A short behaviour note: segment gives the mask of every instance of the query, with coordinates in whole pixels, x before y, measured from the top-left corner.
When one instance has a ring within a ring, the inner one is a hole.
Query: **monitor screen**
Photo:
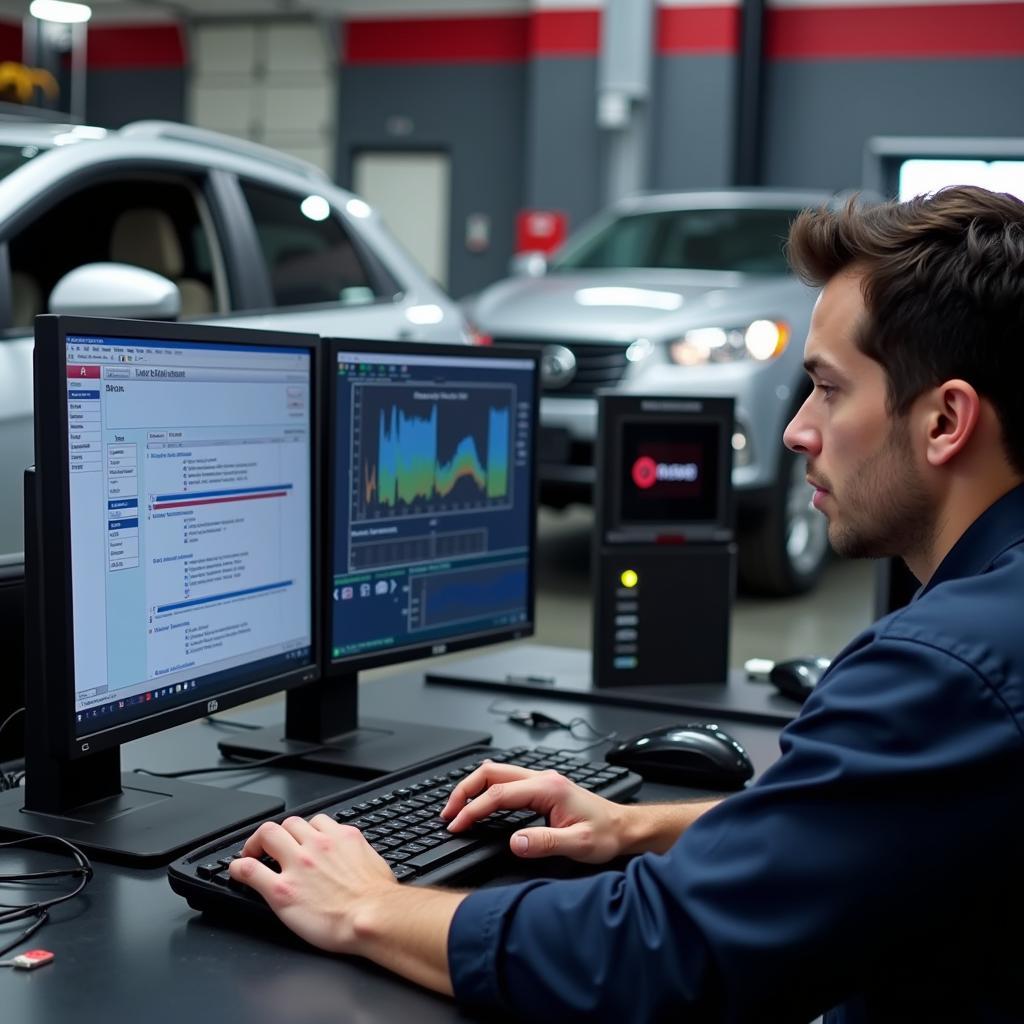
[[[529,634],[533,626],[533,549],[536,502],[532,453],[537,413],[537,361],[533,353],[424,344],[378,345],[338,341],[331,350],[334,379],[327,485],[333,499],[329,661],[360,667],[427,655]]]
[[[620,462],[619,499],[619,524],[689,522],[714,522],[718,519],[719,487],[718,449],[723,442],[723,425],[715,422],[649,422],[642,420],[626,420],[621,425],[623,456]]]
[[[314,579],[314,349],[310,339],[294,335],[248,344],[208,328],[149,329],[142,336],[84,328],[61,336],[60,368],[65,378],[63,429],[72,626],[73,700],[63,711],[72,715],[74,741],[110,734],[124,740],[123,726],[135,724],[144,732],[259,695],[252,687],[279,688],[289,675],[316,663]]]
[[[603,395],[600,400],[599,484],[602,533],[606,540],[651,540],[673,531],[695,540],[722,540],[732,529],[731,473],[733,408],[731,399],[700,399]]]

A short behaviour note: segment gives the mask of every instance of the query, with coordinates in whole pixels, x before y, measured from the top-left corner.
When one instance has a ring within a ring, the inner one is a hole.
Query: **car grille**
[[[492,338],[495,345],[507,344],[542,349],[550,345],[562,346],[571,350],[576,360],[576,373],[567,386],[556,388],[543,387],[544,393],[568,397],[592,395],[597,389],[617,385],[624,375],[627,365],[626,353],[629,343],[588,343],[559,340],[544,341],[533,338],[521,338],[503,336]]]

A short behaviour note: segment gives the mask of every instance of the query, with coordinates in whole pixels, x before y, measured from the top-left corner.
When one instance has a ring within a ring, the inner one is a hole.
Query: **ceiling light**
[[[38,20],[68,24],[88,22],[92,15],[92,8],[85,4],[70,2],[63,0],[32,0],[29,9],[29,13]]]

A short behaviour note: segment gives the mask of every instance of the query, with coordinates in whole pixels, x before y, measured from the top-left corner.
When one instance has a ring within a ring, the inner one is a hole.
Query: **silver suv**
[[[556,507],[590,499],[594,476],[593,444],[596,433],[596,389],[604,389],[736,398],[733,477],[739,512],[741,578],[750,589],[783,595],[806,590],[816,582],[828,554],[825,519],[811,508],[804,463],[781,444],[782,429],[810,388],[802,367],[803,346],[816,293],[789,273],[783,250],[790,222],[799,210],[832,202],[831,193],[748,190],[639,195],[619,202],[573,235],[549,266],[534,253],[519,258],[522,275],[499,282],[468,301],[465,308],[476,329],[495,343],[542,344],[545,385],[541,411],[541,501]]]
[[[22,471],[32,463],[32,324],[34,315],[46,311],[161,319],[188,319],[373,339],[468,340],[461,312],[409,257],[366,203],[336,186],[312,165],[261,146],[171,122],[146,121],[113,132],[91,127],[14,122],[0,123],[0,553],[22,550]]]

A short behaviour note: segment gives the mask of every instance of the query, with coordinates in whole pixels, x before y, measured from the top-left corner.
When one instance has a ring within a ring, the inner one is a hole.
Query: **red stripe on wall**
[[[530,50],[532,55],[547,57],[570,56],[596,56],[600,48],[601,14],[599,10],[551,10],[535,12],[530,18]]]
[[[528,22],[524,16],[500,17],[359,20],[348,22],[343,33],[344,42],[343,57],[345,64],[493,62],[524,61],[528,51]]]
[[[712,7],[663,8],[658,11],[657,32],[657,52],[663,55],[699,54],[735,54],[739,50],[740,27],[740,8],[736,6],[718,6]]]
[[[524,61],[530,57],[595,56],[599,53],[601,13],[595,10],[545,10],[526,15],[454,18],[352,20],[347,23],[344,34],[343,61],[347,64],[419,63],[495,63]]]
[[[766,51],[772,59],[978,57],[1024,56],[1024,3],[979,4],[813,9],[769,9],[766,13]]]
[[[186,62],[185,47],[180,27],[172,24],[148,25],[109,25],[102,24],[89,26],[87,41],[87,61],[90,69],[133,69],[182,68]]]

